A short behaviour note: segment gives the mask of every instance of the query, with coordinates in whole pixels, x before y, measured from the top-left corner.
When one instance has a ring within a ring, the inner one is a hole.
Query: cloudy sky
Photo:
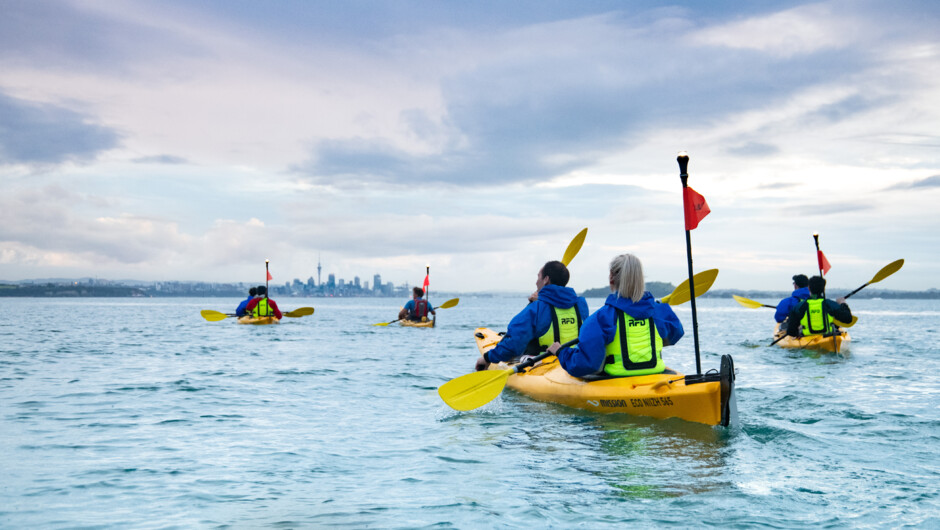
[[[687,276],[677,151],[689,151],[689,184],[706,197],[712,212],[692,234],[695,269],[720,268],[716,288],[789,289],[791,274],[815,271],[814,230],[831,264],[830,286],[856,288],[897,257],[906,259],[905,268],[878,287],[919,290],[940,285],[940,2],[924,1],[743,2],[569,1],[274,1],[224,0],[84,1],[0,0],[0,280],[82,276],[151,280],[263,281],[266,257],[276,282],[315,276],[317,260],[339,277],[418,283],[430,263],[433,290],[529,290],[541,263],[560,258],[570,240],[583,227],[590,228],[585,245],[571,265],[573,288],[605,286],[609,258],[627,250],[643,259],[648,280],[679,282]]]

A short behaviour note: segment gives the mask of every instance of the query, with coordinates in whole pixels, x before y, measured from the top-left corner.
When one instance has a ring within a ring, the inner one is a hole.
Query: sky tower
[[[320,256],[318,252],[318,261],[317,272],[318,270],[317,284],[318,286],[322,284],[321,279],[321,274],[322,266],[320,262]]]

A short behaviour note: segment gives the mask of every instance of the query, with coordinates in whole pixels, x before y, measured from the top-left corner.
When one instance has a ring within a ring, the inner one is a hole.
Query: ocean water
[[[679,527],[863,528],[940,527],[940,354],[940,301],[850,300],[858,321],[848,354],[834,355],[769,347],[773,310],[743,308],[730,299],[698,300],[703,369],[717,368],[720,354],[732,354],[737,370],[738,425],[726,429],[685,422],[592,413],[534,401],[509,390],[481,410],[457,413],[442,403],[435,391],[440,384],[470,371],[477,354],[472,333],[478,325],[501,329],[525,303],[524,297],[463,297],[457,307],[439,311],[437,329],[371,326],[394,318],[402,301],[390,299],[281,299],[282,310],[313,305],[316,314],[273,326],[240,326],[231,319],[210,323],[198,316],[201,309],[232,311],[237,299],[3,299],[4,318],[0,322],[0,528],[378,527],[382,528]],[[663,353],[669,366],[686,373],[695,372],[689,304],[676,309],[687,329],[686,339]],[[590,299],[592,311],[603,301]]]

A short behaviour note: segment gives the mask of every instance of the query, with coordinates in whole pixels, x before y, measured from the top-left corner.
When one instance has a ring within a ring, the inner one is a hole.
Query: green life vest
[[[817,298],[811,298],[805,301],[806,309],[801,320],[801,324],[803,328],[803,335],[824,335],[829,334],[832,330],[833,317],[826,312],[823,306],[825,299],[821,297]]]
[[[273,312],[270,308],[267,302],[267,296],[258,300],[252,311],[252,316],[256,318],[260,317],[269,316],[273,316]]]
[[[613,341],[606,345],[606,356],[604,372],[614,377],[634,376],[661,373],[665,371],[665,365],[661,355],[663,344],[652,318],[642,319],[635,319],[618,309],[617,313],[618,317],[617,327]]]
[[[565,309],[557,308],[551,305],[552,315],[552,321],[546,333],[538,338],[538,343],[540,351],[545,351],[549,346],[555,342],[564,343],[578,338],[580,328],[582,324],[581,316],[579,315],[575,306]]]

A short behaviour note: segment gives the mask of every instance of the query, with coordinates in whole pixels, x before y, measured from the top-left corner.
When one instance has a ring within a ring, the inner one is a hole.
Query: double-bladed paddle
[[[776,306],[765,304],[736,295],[732,295],[735,301],[737,301],[742,306],[750,308],[767,308],[776,309]],[[854,314],[852,319],[849,323],[844,323],[838,320],[834,321],[836,325],[847,328],[854,326],[858,319]]]
[[[203,318],[211,322],[224,320],[229,317],[235,317],[239,315],[223,313],[218,311],[210,310],[202,310],[200,313]],[[283,313],[281,314],[285,317],[297,318],[314,314],[315,309],[312,307],[303,307]]]
[[[459,298],[455,298],[446,301],[439,306],[433,309],[436,310],[440,309],[445,309],[450,308],[456,306],[459,302]],[[401,318],[388,322],[384,322],[373,324],[373,326],[387,326],[393,323],[398,322]]]

